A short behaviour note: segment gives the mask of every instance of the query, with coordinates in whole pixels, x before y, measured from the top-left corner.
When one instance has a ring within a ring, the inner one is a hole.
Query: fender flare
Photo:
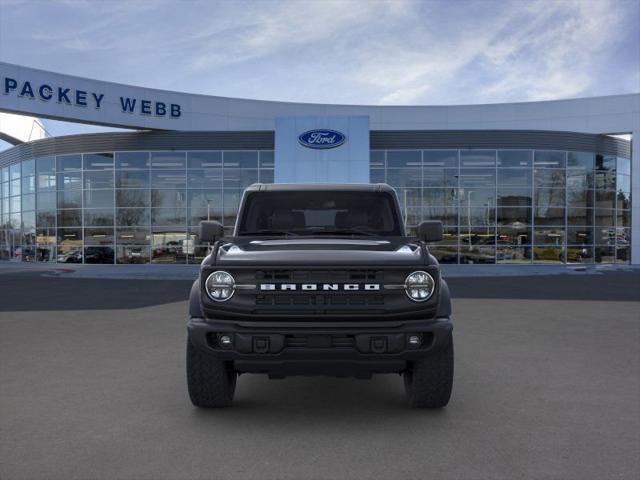
[[[437,313],[437,317],[445,317],[449,318],[452,313],[450,291],[448,285],[445,280],[441,277],[441,282],[439,294],[439,299]]]
[[[204,318],[202,311],[200,299],[200,278],[198,277],[193,283],[190,291],[189,300],[189,316],[193,318]]]

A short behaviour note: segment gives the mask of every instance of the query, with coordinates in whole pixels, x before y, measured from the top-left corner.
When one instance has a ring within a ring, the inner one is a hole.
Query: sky
[[[444,105],[546,100],[640,92],[640,0],[479,0],[391,0],[195,1],[102,0],[0,0],[0,61],[87,77],[148,87],[222,96],[298,102],[386,105]],[[102,128],[45,121],[48,131],[54,135],[107,130]]]

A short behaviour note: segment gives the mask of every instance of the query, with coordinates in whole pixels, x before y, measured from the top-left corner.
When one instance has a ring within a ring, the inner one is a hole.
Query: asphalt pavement
[[[38,271],[0,273],[0,480],[15,479],[365,479],[640,479],[640,272],[493,278],[453,278],[456,372],[451,404],[440,412],[407,408],[399,375],[381,375],[369,380],[304,377],[270,380],[262,376],[242,375],[239,380],[234,408],[208,411],[192,408],[185,389],[185,317],[189,280],[127,280],[51,277]]]

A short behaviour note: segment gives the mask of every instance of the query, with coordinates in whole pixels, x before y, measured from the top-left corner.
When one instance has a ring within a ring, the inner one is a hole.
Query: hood
[[[377,266],[386,264],[391,266],[414,265],[424,263],[422,248],[405,237],[356,238],[289,238],[269,239],[250,237],[236,237],[221,244],[217,252],[216,265],[232,266],[275,265],[281,266],[290,265],[360,265]]]

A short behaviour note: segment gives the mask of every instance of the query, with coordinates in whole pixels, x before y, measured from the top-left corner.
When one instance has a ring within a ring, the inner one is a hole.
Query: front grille
[[[384,305],[384,296],[380,294],[352,294],[348,293],[322,294],[310,294],[305,292],[290,294],[265,294],[263,293],[255,295],[255,304],[259,306],[316,306],[320,307],[347,306],[380,306]]]
[[[256,271],[255,276],[256,282],[289,283],[355,283],[376,282],[380,283],[384,281],[384,271],[371,269],[349,269],[323,270],[315,269],[311,270],[301,269],[270,269]]]
[[[355,339],[353,335],[287,335],[285,338],[285,347],[294,348],[353,348],[355,345]]]

